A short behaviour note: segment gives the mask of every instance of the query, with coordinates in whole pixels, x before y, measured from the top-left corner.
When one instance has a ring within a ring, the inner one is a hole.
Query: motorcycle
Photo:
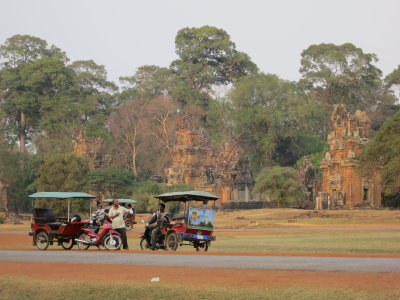
[[[133,229],[133,225],[138,223],[135,220],[135,214],[128,214],[128,215],[125,220],[126,230],[129,231]]]
[[[104,247],[109,250],[119,250],[122,245],[122,241],[120,233],[112,229],[111,221],[109,217],[103,214],[103,219],[99,221],[101,225],[99,226],[92,225],[92,226],[86,228],[82,228],[82,232],[80,236],[75,241],[77,245],[80,250],[87,250],[91,246],[97,246],[98,248],[102,245]],[[95,224],[95,222],[92,223]]]
[[[170,222],[168,215],[163,218],[164,219],[157,222],[157,226],[161,228],[161,233],[162,233],[156,243],[156,246],[154,250],[166,250],[165,240],[165,236],[166,228],[169,228],[173,225]],[[151,247],[151,231],[157,229],[149,226],[146,226],[143,235],[141,236],[140,245],[141,250],[152,250]],[[143,219],[142,221],[140,222],[145,223]]]

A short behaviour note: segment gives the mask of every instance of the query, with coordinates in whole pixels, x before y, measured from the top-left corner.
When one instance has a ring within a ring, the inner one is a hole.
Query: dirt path
[[[306,286],[326,288],[389,288],[393,289],[400,288],[400,273],[341,272],[284,271],[258,270],[243,270],[227,269],[180,267],[140,266],[126,265],[107,265],[51,263],[13,262],[0,261],[0,268],[3,275],[29,276],[29,278],[51,280],[85,280],[99,282],[139,282],[148,283],[152,277],[160,277],[161,283],[179,284],[190,286],[211,286],[222,287],[226,286],[241,287],[273,287]]]
[[[212,255],[195,255],[169,254],[169,252],[164,252],[160,255],[148,254],[146,252],[138,253],[125,253],[105,251],[93,251],[89,252],[79,251],[26,251],[0,250],[0,260],[5,261],[48,262],[60,263],[99,264],[106,264],[158,266],[207,268],[257,269],[274,270],[304,270],[330,272],[334,271],[345,272],[400,272],[400,258],[368,258],[332,257],[286,256],[250,256]]]

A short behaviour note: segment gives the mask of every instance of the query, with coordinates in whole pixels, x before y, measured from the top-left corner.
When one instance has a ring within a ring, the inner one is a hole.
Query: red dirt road
[[[180,284],[191,286],[207,286],[260,287],[273,287],[306,286],[325,288],[338,288],[342,287],[357,288],[386,288],[395,289],[400,288],[400,273],[341,272],[286,271],[252,270],[219,269],[209,268],[162,267],[146,266],[112,265],[49,263],[10,262],[0,261],[0,267],[2,275],[27,276],[35,279],[54,280],[84,280],[100,282],[108,281],[125,282],[139,282],[148,283],[152,277],[160,277],[161,283]]]

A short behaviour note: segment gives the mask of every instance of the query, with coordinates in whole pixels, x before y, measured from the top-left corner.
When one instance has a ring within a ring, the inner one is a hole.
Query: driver
[[[153,214],[146,224],[146,227],[152,229],[151,234],[151,249],[154,250],[156,249],[156,244],[159,239],[162,235],[161,226],[159,226],[159,222],[165,221],[166,217],[165,210],[165,204],[160,202],[159,207],[159,208],[157,212]]]

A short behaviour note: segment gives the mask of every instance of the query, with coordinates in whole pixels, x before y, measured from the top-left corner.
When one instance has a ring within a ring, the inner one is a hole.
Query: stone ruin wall
[[[207,138],[198,130],[183,128],[176,131],[177,142],[172,151],[172,167],[165,169],[168,184],[185,184],[189,185],[194,189],[207,191],[219,195],[221,204],[233,202],[247,202],[251,200],[250,192],[254,187],[254,181],[248,166],[248,162],[240,157],[240,149],[237,143],[227,143],[218,148],[213,148]]]
[[[328,142],[330,150],[326,154],[325,158],[321,160],[322,178],[321,189],[316,200],[316,209],[329,208],[348,208],[360,206],[381,207],[381,194],[380,175],[378,174],[368,178],[361,178],[358,174],[356,170],[357,159],[363,146],[369,141],[369,131],[370,121],[365,112],[358,111],[353,115],[349,113],[344,105],[339,104],[335,106],[331,119],[333,124],[333,130],[328,136]]]
[[[85,132],[83,128],[78,128],[73,135],[73,152],[79,156],[86,158],[89,162],[90,169],[106,168],[110,165],[111,159],[109,155],[104,155],[104,141],[100,138],[95,138],[92,142],[87,138]]]

